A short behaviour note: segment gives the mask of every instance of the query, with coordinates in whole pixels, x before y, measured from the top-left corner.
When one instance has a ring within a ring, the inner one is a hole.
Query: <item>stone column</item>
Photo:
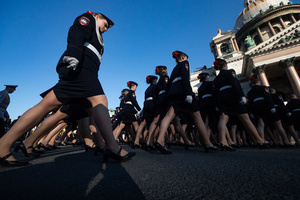
[[[293,15],[294,14],[290,14],[291,18],[294,24],[295,23],[297,22],[297,21]]]
[[[260,81],[261,81],[262,85],[266,86],[270,86],[270,85],[266,76],[265,71],[266,65],[263,65],[256,67],[252,69],[252,72],[259,77]]]
[[[233,51],[236,51],[236,48],[232,38],[230,38],[230,43],[233,49]]]
[[[216,45],[216,49],[217,51],[218,57],[222,55],[220,48],[216,43],[215,47]]]
[[[279,17],[280,22],[284,29],[288,28],[287,27],[285,23],[282,18],[283,17]]]
[[[237,51],[241,51],[239,49],[239,47],[235,38],[233,40],[236,47]]]
[[[265,41],[261,32],[260,28],[258,26],[256,29],[262,42],[264,42]]]
[[[276,33],[273,27],[272,26],[272,25],[269,20],[268,24],[269,28],[270,29],[273,36],[276,34]]]
[[[290,83],[292,87],[294,93],[299,99],[300,97],[300,81],[299,76],[295,69],[294,65],[295,57],[293,57],[285,60],[281,60],[280,62],[280,66],[283,67],[288,77]]]

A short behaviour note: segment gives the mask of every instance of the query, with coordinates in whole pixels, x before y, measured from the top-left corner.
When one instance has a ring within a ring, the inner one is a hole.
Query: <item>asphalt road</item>
[[[49,151],[38,158],[30,159],[31,166],[16,168],[6,168],[0,167],[0,200],[53,200],[106,199],[173,199],[197,199],[206,200],[264,199],[281,200],[300,199],[300,148],[286,149],[269,149],[241,148],[234,152],[223,152],[205,153],[202,147],[197,147],[186,150],[181,147],[171,147],[172,155],[163,155],[156,152],[137,149],[132,150],[128,145],[121,145],[127,150],[134,151],[138,154],[130,161],[122,163],[110,160],[108,164],[103,164],[101,155],[95,156],[93,152],[85,152],[83,147],[66,146],[54,151]],[[25,159],[20,152],[13,154],[18,158]]]

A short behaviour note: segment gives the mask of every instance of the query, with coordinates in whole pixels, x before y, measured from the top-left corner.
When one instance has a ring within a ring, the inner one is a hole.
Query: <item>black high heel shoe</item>
[[[38,149],[39,149],[43,148],[46,152],[47,151],[53,150],[53,149],[46,146],[41,143],[38,144]]]
[[[216,151],[219,149],[215,146],[203,145],[203,147],[206,153],[207,151],[207,153],[211,150],[212,151]]]
[[[89,150],[93,150],[94,152],[95,148],[95,144],[94,144],[91,146],[89,146],[85,144],[84,146],[85,150],[85,152],[88,152]]]
[[[140,149],[142,146],[134,143],[132,146],[132,149]]]
[[[111,158],[118,161],[123,162],[127,161],[131,158],[137,154],[134,152],[129,152],[124,156],[119,155],[121,154],[122,149],[121,146],[117,154],[115,153],[114,153],[108,149],[105,149],[103,153],[103,163],[107,163],[108,162],[108,158]]]
[[[17,151],[21,150],[25,157],[37,157],[41,155],[37,153],[29,153],[28,154],[27,149],[33,148],[33,146],[31,146],[27,148],[25,146],[22,141],[21,143],[20,143],[15,147],[14,152],[19,152]]]
[[[233,148],[233,147],[222,144],[220,145],[221,151],[235,151],[237,150]]]
[[[161,154],[172,154],[172,152],[167,149],[168,148],[163,147],[160,143],[156,142],[156,149],[160,151]]]
[[[193,144],[185,144],[184,142],[183,146],[187,151],[189,147],[195,147],[195,145]]]
[[[5,160],[13,154],[11,153],[9,153],[9,154],[1,158],[0,159],[0,165],[6,167],[13,167],[24,166],[29,165],[29,162],[25,161],[11,161]]]

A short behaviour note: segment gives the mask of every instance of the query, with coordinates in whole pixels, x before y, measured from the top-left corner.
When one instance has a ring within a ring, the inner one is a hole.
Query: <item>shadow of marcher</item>
[[[0,170],[0,200],[9,200],[20,199],[24,200],[31,199],[29,200],[41,199],[45,200],[62,199],[66,200],[70,199],[74,200],[81,199],[140,199],[145,199],[145,198],[140,189],[124,168],[122,163],[120,163],[110,160],[108,164],[102,164],[102,156],[94,156],[93,154],[80,151],[76,151],[61,155],[57,155],[56,159],[50,156],[48,157],[39,158],[29,166],[18,168],[13,168],[9,170]]]

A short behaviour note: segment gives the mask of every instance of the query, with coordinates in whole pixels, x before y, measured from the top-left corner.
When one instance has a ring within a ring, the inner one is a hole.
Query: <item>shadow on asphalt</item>
[[[68,148],[47,153],[39,158],[35,159],[32,165],[26,167],[14,168],[0,172],[0,200],[8,200],[18,199],[23,200],[28,199],[32,200],[37,199],[65,199],[70,199],[74,200],[79,199],[145,199],[140,189],[120,163],[110,160],[108,164],[103,164],[101,155],[95,156],[91,153],[88,153]],[[50,156],[54,156],[52,161]]]

